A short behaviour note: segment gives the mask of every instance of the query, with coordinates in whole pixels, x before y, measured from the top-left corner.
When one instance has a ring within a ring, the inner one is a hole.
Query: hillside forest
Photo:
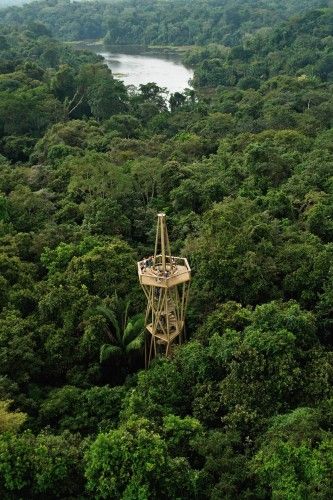
[[[5,499],[123,499],[218,499],[330,500],[333,495],[333,337],[333,6],[330,1],[310,0],[119,0],[114,2],[46,0],[0,10],[0,498]],[[173,254],[187,256],[193,272],[184,344],[174,346],[170,357],[157,357],[146,370],[143,355],[145,298],[138,281],[136,262],[154,251],[156,213],[165,211]],[[101,56],[74,47],[69,41],[98,38],[114,43],[187,46],[183,60],[195,70],[191,88],[171,94],[153,82],[129,89],[112,75]]]

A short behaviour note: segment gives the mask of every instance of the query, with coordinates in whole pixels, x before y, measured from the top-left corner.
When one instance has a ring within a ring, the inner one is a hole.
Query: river
[[[106,47],[102,45],[85,43],[79,46],[93,51],[104,58],[108,66],[112,71],[114,77],[123,81],[125,85],[133,85],[137,87],[141,84],[145,84],[149,82],[155,82],[158,86],[166,88],[170,93],[181,92],[186,88],[190,86],[189,80],[193,77],[193,71],[182,64],[180,55],[176,53],[165,53],[156,49],[152,50],[130,46],[114,47]]]

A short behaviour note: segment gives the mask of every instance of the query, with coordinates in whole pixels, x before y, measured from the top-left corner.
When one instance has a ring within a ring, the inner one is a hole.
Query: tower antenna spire
[[[154,259],[155,260],[159,253],[161,256],[162,267],[163,271],[166,271],[166,266],[167,258],[171,256],[171,252],[166,223],[166,217],[165,213],[160,213],[156,216],[158,217],[157,226],[155,246]]]

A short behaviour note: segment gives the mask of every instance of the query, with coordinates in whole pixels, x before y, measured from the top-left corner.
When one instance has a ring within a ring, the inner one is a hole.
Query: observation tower
[[[177,339],[180,344],[184,330],[185,315],[188,299],[191,271],[190,267],[186,258],[172,256],[171,252],[166,223],[166,217],[164,213],[159,213],[158,217],[154,255],[144,259],[138,262],[138,270],[139,280],[147,300],[147,306],[145,320],[145,327],[148,332],[145,343],[145,364],[148,368],[153,356],[160,354],[169,355],[172,343]]]

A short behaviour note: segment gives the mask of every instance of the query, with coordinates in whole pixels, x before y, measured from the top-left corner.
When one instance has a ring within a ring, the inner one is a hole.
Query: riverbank
[[[81,40],[65,42],[69,45],[80,48],[95,47],[104,47],[114,51],[115,49],[119,52],[126,50],[130,46],[132,50],[136,46],[138,53],[143,54],[148,53],[146,54],[156,55],[154,54],[177,55],[183,57],[187,52],[195,47],[194,45],[184,45],[180,46],[166,45],[124,45],[120,44],[114,45],[109,45],[105,44],[103,39],[96,40]]]

